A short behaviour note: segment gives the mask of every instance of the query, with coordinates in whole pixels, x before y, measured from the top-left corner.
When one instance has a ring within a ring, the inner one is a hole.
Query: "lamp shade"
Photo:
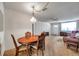
[[[37,22],[36,21],[36,18],[33,16],[30,21],[33,23]]]

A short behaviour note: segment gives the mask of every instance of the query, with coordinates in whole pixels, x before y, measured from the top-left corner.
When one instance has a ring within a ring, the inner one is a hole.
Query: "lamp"
[[[35,29],[34,25],[36,21],[36,18],[34,16],[34,8],[36,7],[32,6],[33,10],[32,16],[33,15],[31,19],[30,20],[32,23],[32,34],[34,34],[34,27]]]
[[[32,22],[32,34],[34,34],[35,28],[34,30],[35,26],[36,25],[34,25],[36,21],[36,18],[33,16],[30,21]]]
[[[36,19],[34,13],[35,15],[34,11],[37,12],[45,11],[47,9],[48,3],[48,1],[41,10],[36,10],[34,4],[32,7],[33,11],[32,14],[32,18],[30,20],[32,23],[32,34],[34,34],[35,28],[34,30],[35,26],[36,25],[34,25],[37,20]]]
[[[37,22],[36,21],[36,19],[33,15],[30,21],[33,23]]]

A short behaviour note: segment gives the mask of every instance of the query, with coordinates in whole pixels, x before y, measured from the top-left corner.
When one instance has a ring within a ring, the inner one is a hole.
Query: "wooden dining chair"
[[[13,40],[14,45],[16,49],[16,53],[15,56],[18,56],[20,52],[25,51],[26,51],[26,47],[27,46],[23,45],[18,46],[15,39],[13,34],[11,34],[11,36]]]
[[[38,55],[38,53],[39,49],[42,53],[42,56],[44,56],[45,44],[45,35],[43,34],[41,34],[38,38],[37,44],[35,45],[31,45],[31,48],[35,50],[36,50],[36,54]]]

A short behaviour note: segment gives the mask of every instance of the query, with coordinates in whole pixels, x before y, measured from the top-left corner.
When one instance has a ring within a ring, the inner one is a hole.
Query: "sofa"
[[[62,32],[61,30],[60,35],[61,36],[68,36],[68,33],[66,32]]]
[[[79,45],[79,40],[76,36],[76,33],[79,33],[79,31],[73,31],[69,34],[72,34],[68,36],[63,36],[63,40],[65,44],[66,42],[67,48],[68,48],[72,46],[76,48],[76,51],[78,51]]]

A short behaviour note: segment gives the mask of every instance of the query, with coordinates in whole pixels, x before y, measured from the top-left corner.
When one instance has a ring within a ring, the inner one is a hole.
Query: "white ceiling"
[[[78,18],[77,19],[79,18],[79,3],[77,2],[50,2],[48,6],[46,7],[49,9],[45,10],[47,11],[41,12],[38,14],[36,14],[37,19],[41,21],[49,21],[49,22],[53,21],[53,17],[54,19],[57,18],[57,20],[70,20]],[[25,13],[31,15],[32,8],[31,10],[31,8],[34,3],[36,6],[37,6],[41,4],[41,5],[46,3],[42,2],[44,3],[35,3],[21,2],[5,2],[4,4],[5,8],[7,8],[11,9]],[[41,7],[40,6],[40,8],[41,8]]]

